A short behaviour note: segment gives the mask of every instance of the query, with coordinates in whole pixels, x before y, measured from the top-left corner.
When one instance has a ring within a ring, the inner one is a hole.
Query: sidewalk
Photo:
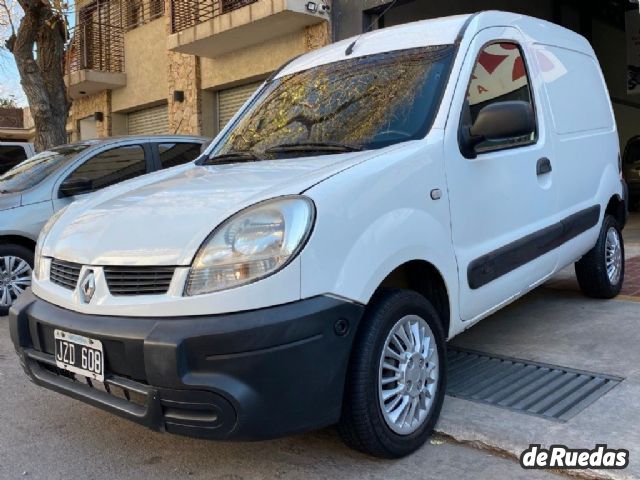
[[[516,458],[532,443],[563,444],[573,448],[592,448],[600,442],[612,447],[630,450],[630,466],[625,470],[611,470],[563,472],[590,478],[640,479],[640,297],[640,293],[628,287],[622,299],[606,301],[588,299],[579,293],[572,268],[562,272],[547,285],[480,323],[452,341],[453,345],[485,352],[623,377],[623,382],[565,424],[461,399],[447,397],[437,430],[461,442],[510,454]],[[627,246],[627,258],[640,254],[640,216],[635,214],[625,235]],[[639,258],[628,263],[630,279],[640,274]]]

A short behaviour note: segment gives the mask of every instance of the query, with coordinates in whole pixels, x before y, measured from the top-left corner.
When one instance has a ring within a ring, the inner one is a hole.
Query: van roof
[[[378,53],[421,47],[459,43],[463,38],[473,38],[479,31],[489,27],[504,26],[511,26],[520,30],[530,43],[550,44],[561,46],[593,55],[593,51],[587,40],[578,34],[556,24],[540,19],[524,15],[500,11],[486,11],[473,14],[459,15],[419,21],[377,30],[337,42],[294,59],[278,73],[277,77],[285,76],[317,66]],[[355,41],[350,55],[346,52]]]

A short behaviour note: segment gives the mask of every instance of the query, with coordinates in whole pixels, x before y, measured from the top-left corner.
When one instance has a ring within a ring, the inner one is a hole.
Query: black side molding
[[[598,224],[601,209],[600,205],[596,205],[571,215],[556,223],[488,253],[472,261],[468,268],[468,282],[471,289],[477,289],[555,249]]]

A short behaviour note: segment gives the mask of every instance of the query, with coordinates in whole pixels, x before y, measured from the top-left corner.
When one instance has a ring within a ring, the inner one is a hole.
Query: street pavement
[[[27,380],[19,365],[9,338],[7,318],[0,318],[0,454],[0,479],[18,479],[67,480],[71,478],[101,479],[218,479],[222,480],[299,479],[400,479],[415,480],[468,478],[481,479],[549,479],[558,477],[550,472],[525,472],[514,460],[435,438],[416,454],[400,461],[385,461],[372,459],[343,447],[334,428],[262,443],[216,443],[157,433],[74,400],[38,387]]]

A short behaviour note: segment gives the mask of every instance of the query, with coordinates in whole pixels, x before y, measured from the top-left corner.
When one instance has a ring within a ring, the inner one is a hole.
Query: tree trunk
[[[28,101],[35,124],[35,148],[39,151],[49,149],[55,146],[67,143],[66,124],[70,107],[64,82],[64,49],[66,38],[66,28],[63,17],[55,13],[47,0],[18,0],[24,11],[24,15],[15,38],[10,47],[17,64],[22,86]]]

